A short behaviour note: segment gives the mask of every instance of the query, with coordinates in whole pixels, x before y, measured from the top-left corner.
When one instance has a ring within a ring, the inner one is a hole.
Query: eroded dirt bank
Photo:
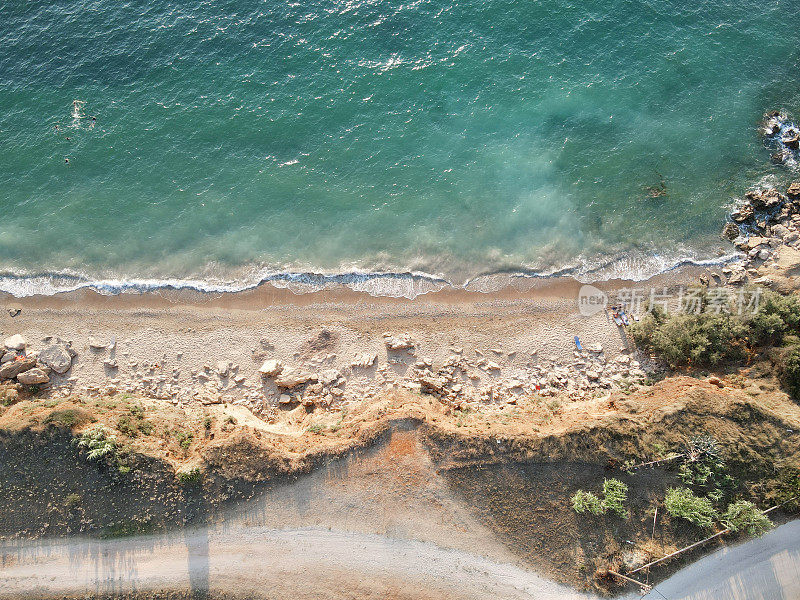
[[[675,377],[633,393],[554,407],[544,417],[539,406],[520,404],[487,413],[452,410],[429,396],[397,392],[353,408],[324,428],[293,436],[279,433],[226,405],[192,410],[136,398],[24,400],[4,409],[0,478],[5,588],[19,594],[101,593],[172,589],[157,564],[172,564],[187,577],[173,591],[249,593],[258,588],[253,573],[272,591],[267,597],[342,597],[341,588],[358,597],[476,597],[481,594],[512,598],[552,588],[554,598],[569,597],[570,589],[612,591],[594,575],[598,566],[634,564],[704,537],[693,525],[661,515],[653,536],[653,509],[676,479],[674,470],[662,467],[627,473],[620,466],[627,460],[645,460],[660,452],[681,448],[692,436],[710,432],[718,439],[743,493],[766,508],[780,492],[778,473],[800,467],[800,407],[764,382],[742,379],[720,387],[694,378]],[[578,515],[571,509],[569,497],[579,488],[593,489],[612,475],[628,484],[630,519]],[[114,429],[129,452],[120,459],[130,470],[121,474],[117,463],[93,462],[70,440],[100,424]],[[680,566],[732,540],[726,537],[651,573],[650,581],[661,579]],[[133,437],[118,431],[119,420],[131,416],[139,428]],[[75,536],[93,535],[94,540],[30,541],[30,537]],[[79,420],[64,424],[66,411],[81,411]],[[236,557],[248,557],[239,573],[234,567]],[[122,540],[96,540],[135,533],[140,535]],[[191,575],[195,563],[206,576]]]

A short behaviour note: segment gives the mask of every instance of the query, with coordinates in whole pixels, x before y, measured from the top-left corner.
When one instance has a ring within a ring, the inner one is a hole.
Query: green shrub
[[[87,459],[91,461],[95,461],[105,457],[115,457],[117,448],[116,438],[107,434],[105,427],[99,425],[85,432],[81,435],[77,442],[78,447],[83,448],[87,450]]]
[[[138,429],[137,425],[133,423],[129,417],[123,415],[118,421],[116,426],[117,430],[126,435],[130,437],[135,437],[138,433]]]
[[[721,500],[733,489],[734,481],[729,474],[726,462],[721,455],[721,449],[717,441],[711,435],[703,434],[692,439],[686,452],[684,461],[679,468],[679,476],[684,483],[703,493],[716,503]]]
[[[752,503],[747,501],[742,500],[730,504],[722,517],[722,523],[727,527],[734,531],[745,531],[750,535],[759,535],[772,527],[772,523],[767,516]]]
[[[577,513],[582,514],[588,512],[594,515],[599,515],[605,512],[601,501],[596,495],[591,492],[587,492],[583,490],[578,490],[571,499],[573,508]]]
[[[716,513],[710,500],[706,498],[695,496],[693,492],[687,488],[670,488],[667,492],[665,500],[665,506],[669,514],[675,517],[683,518],[698,526],[706,528],[712,527]]]
[[[603,498],[601,499],[593,493],[582,490],[578,490],[571,499],[573,508],[577,513],[582,514],[588,512],[594,515],[604,514],[608,511],[613,512],[622,518],[627,518],[629,514],[628,510],[624,508],[623,504],[627,499],[628,486],[619,480],[615,479],[605,479],[603,483]]]
[[[632,325],[631,334],[638,347],[661,356],[672,368],[689,365],[694,366],[716,366],[726,362],[740,360],[746,356],[746,346],[747,328],[741,318],[732,315],[708,313],[694,314],[678,314],[667,316],[660,312],[653,312],[645,315],[639,322]]]
[[[628,486],[620,480],[614,479],[604,479],[603,490],[604,495],[603,502],[603,509],[612,511],[625,520],[629,515],[628,510],[624,508],[623,504],[627,499]]]
[[[763,293],[757,312],[749,318],[748,324],[751,334],[752,342],[757,345],[780,345],[787,334],[800,332],[800,304],[794,296],[782,296],[773,292]]]
[[[196,484],[201,482],[203,478],[203,474],[197,466],[189,470],[178,472],[177,477],[180,482],[184,484]]]
[[[792,398],[796,399],[800,399],[800,348],[794,348],[786,353],[780,366],[781,376],[782,383]]]
[[[189,449],[193,441],[193,433],[189,432],[181,431],[177,431],[175,435],[178,442],[181,448],[185,450]]]

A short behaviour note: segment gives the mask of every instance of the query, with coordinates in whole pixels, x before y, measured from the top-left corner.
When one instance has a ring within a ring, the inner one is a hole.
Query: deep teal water
[[[548,273],[566,267],[593,275],[653,273],[685,258],[708,259],[730,251],[717,237],[728,204],[760,178],[791,178],[791,169],[771,165],[757,128],[767,109],[800,110],[800,13],[796,0],[639,0],[465,0],[248,2],[233,0],[196,2],[77,0],[56,2],[0,0],[0,271],[30,274],[69,272],[91,279],[189,278],[242,284],[279,272],[422,271],[460,283],[472,276],[504,270]],[[646,187],[665,183],[667,197],[650,199]],[[4,288],[24,293],[25,281],[4,279]],[[74,100],[83,102],[77,119],[72,116]]]

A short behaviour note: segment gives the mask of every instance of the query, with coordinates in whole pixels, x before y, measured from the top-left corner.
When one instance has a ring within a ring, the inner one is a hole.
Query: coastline
[[[442,385],[438,395],[457,405],[490,401],[509,402],[532,391],[546,396],[564,392],[575,398],[599,395],[647,378],[637,356],[623,329],[615,325],[605,310],[588,317],[580,315],[577,302],[582,283],[570,277],[519,280],[492,293],[444,288],[411,300],[356,291],[345,287],[300,294],[266,284],[245,292],[223,293],[171,290],[105,295],[86,289],[46,296],[17,297],[1,295],[0,331],[6,337],[20,333],[29,343],[27,351],[40,351],[54,344],[66,345],[75,356],[67,374],[50,373],[49,394],[63,396],[76,392],[99,394],[135,393],[176,403],[241,403],[263,418],[281,404],[307,403],[333,409],[398,387],[418,391],[433,380]],[[632,288],[673,290],[701,276],[707,269],[691,266],[664,273],[644,282],[616,280],[596,284],[613,300],[616,291]],[[277,361],[285,370],[299,373],[303,381],[290,386],[258,371],[267,360]],[[387,337],[408,336],[411,346],[394,349],[387,347]],[[583,351],[576,349],[575,336],[581,340]]]

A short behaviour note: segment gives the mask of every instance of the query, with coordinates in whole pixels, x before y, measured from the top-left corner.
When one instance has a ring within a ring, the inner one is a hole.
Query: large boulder
[[[21,351],[25,349],[27,344],[27,341],[21,334],[17,334],[5,339],[4,344],[5,348],[12,350]]]
[[[12,379],[22,373],[35,367],[37,362],[36,358],[30,357],[24,357],[24,358],[5,363],[0,368],[0,378],[5,379]]]
[[[49,377],[45,371],[39,368],[33,368],[21,373],[17,377],[17,382],[27,385],[35,385],[46,384],[50,381]]]
[[[72,357],[65,346],[54,344],[47,347],[40,352],[38,356],[38,362],[48,367],[57,373],[64,374],[70,369]]]
[[[285,368],[275,380],[276,385],[283,388],[290,389],[299,386],[316,379],[316,378],[313,374],[294,368]]]

